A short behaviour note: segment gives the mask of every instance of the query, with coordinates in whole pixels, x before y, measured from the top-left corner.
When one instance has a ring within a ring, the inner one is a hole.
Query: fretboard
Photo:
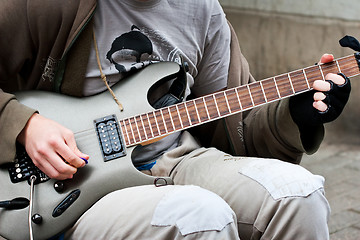
[[[354,55],[352,55],[335,60],[330,63],[316,65],[252,83],[201,97],[174,105],[155,110],[151,112],[121,120],[120,123],[126,146],[130,146],[139,144],[164,136],[168,135],[174,132],[189,128],[238,113],[272,102],[311,90],[315,80],[325,80],[325,76],[331,72],[335,73],[340,72],[344,73],[347,77],[352,77],[360,74],[359,67]]]

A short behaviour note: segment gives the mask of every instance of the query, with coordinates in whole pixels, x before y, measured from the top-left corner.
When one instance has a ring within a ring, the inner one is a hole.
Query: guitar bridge
[[[121,132],[117,119],[115,115],[110,115],[105,117],[94,120],[96,131],[98,138],[101,151],[103,155],[104,161],[109,161],[126,155],[126,149],[123,140]]]

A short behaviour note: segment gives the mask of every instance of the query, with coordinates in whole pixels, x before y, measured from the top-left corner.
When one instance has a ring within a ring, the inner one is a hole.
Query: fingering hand
[[[330,73],[325,76],[325,80],[316,80],[313,85],[313,90],[290,98],[290,112],[294,121],[299,127],[316,126],[335,120],[342,112],[348,100],[350,94],[351,88],[350,80],[343,73],[333,74],[335,73]],[[334,57],[329,54],[324,54],[319,63],[325,63],[333,61]]]

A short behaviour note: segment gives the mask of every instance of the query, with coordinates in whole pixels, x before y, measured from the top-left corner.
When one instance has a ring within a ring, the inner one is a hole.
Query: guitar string
[[[348,56],[343,58],[335,60],[334,61],[335,64],[335,61],[343,60],[342,63],[342,71],[351,71],[352,67],[353,68],[357,66],[352,62],[354,61],[353,56]],[[309,78],[317,78],[318,74],[316,73],[321,70],[318,69],[313,66],[308,66],[310,67],[303,68],[303,70],[307,70],[306,74],[311,77],[309,77]],[[92,132],[96,131],[93,129],[87,129],[75,133],[74,132],[75,136],[82,134],[86,134],[84,135],[87,136],[93,133],[89,133]],[[251,104],[252,106],[240,110],[239,113],[245,110],[248,110],[258,106]],[[274,78],[282,76],[287,74],[281,74],[274,77],[261,80],[261,81],[265,81]],[[291,96],[296,94],[301,93],[311,90],[312,89],[306,89],[306,90],[298,92],[295,93],[295,94],[291,94],[285,97]],[[281,99],[284,97],[280,97],[278,98],[268,102],[276,101]],[[272,91],[267,89],[268,92],[272,93],[275,91],[272,87]],[[296,73],[297,71],[301,71],[302,69],[298,70],[296,70],[289,73]],[[240,86],[238,87],[233,88],[235,89],[239,89],[245,86]],[[317,76],[313,77],[310,76],[315,73],[316,75]],[[248,85],[259,83],[259,81],[256,82],[252,83]],[[120,121],[124,120],[129,119],[134,117],[129,117],[130,118],[123,119]],[[135,117],[143,115],[141,114],[140,114],[135,116]],[[184,128],[186,128],[191,127],[191,123],[189,126]],[[134,140],[135,144],[139,143]],[[220,113],[219,117],[223,116]],[[201,97],[205,99],[206,96]],[[155,121],[159,121],[156,118]],[[162,135],[161,133],[160,135],[156,137],[158,137]],[[232,90],[230,89],[229,89],[225,91]],[[145,131],[143,132],[148,135]],[[349,65],[348,67],[349,63],[351,63],[350,66]],[[120,122],[119,120],[119,124],[121,125]],[[208,120],[212,120],[214,119],[210,119]],[[132,145],[134,144],[129,144]]]

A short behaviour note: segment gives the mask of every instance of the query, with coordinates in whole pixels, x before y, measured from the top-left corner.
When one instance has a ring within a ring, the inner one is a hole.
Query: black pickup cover
[[[117,119],[115,115],[110,115],[108,116],[94,120],[94,122],[99,142],[100,147],[105,161],[112,160],[126,155],[126,149],[123,140],[120,128]]]

